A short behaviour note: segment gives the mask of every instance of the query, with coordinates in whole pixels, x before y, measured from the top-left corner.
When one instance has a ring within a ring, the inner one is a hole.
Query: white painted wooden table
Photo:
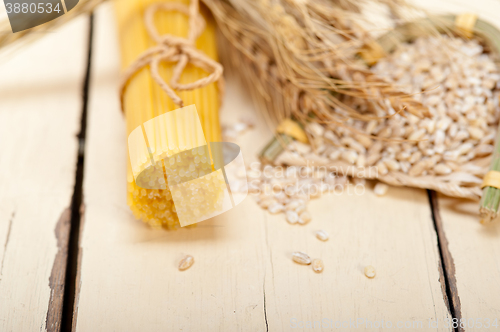
[[[126,133],[118,99],[119,57],[114,18],[110,2],[99,7],[92,22],[89,96],[83,94],[88,63],[89,17],[83,17],[35,42],[6,63],[0,64],[0,331],[70,330],[81,331],[208,331],[382,330],[403,329],[427,331],[452,331],[445,323],[453,318],[474,319],[474,326],[466,331],[496,330],[491,324],[500,317],[500,225],[485,227],[478,224],[477,203],[441,197],[423,190],[393,187],[385,197],[376,197],[370,189],[360,196],[328,195],[309,203],[313,221],[305,226],[290,226],[281,215],[271,215],[260,209],[250,197],[235,209],[201,224],[196,228],[173,231],[152,230],[134,219],[126,203]],[[245,115],[256,115],[251,100],[235,80],[230,79],[221,115],[222,122],[229,123]],[[262,120],[256,116],[260,125],[237,139],[248,163],[271,136]],[[290,253],[300,249],[325,261],[325,271],[321,274],[291,262]],[[484,0],[479,13],[492,22],[500,15],[500,2]],[[176,265],[184,253],[194,255],[195,263],[191,269],[179,273]],[[78,164],[78,134],[83,127],[85,134],[84,163]],[[313,236],[316,229],[326,229],[331,235],[329,242],[320,242]],[[368,279],[362,274],[365,265],[374,265],[377,271],[376,279]],[[443,9],[457,11],[472,7],[461,1]],[[76,170],[83,170],[83,189]],[[81,191],[83,195],[81,214],[78,205]],[[82,113],[87,115],[86,124],[81,122]],[[491,326],[484,328],[488,318]]]
[[[88,17],[81,17],[57,31],[48,32],[44,37],[12,56],[2,58],[0,65],[0,331],[18,331],[59,330],[61,323],[72,200],[77,165],[78,143],[76,136],[79,132],[83,101],[82,95],[87,56],[89,21]]]

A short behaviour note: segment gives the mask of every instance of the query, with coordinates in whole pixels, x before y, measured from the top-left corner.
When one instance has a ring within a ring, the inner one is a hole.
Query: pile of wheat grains
[[[470,174],[480,179],[485,169],[471,167],[470,161],[490,156],[493,151],[499,117],[500,73],[494,62],[477,41],[444,36],[419,38],[411,44],[403,44],[394,53],[378,62],[371,70],[385,79],[398,85],[402,91],[408,93],[428,107],[431,117],[419,118],[410,114],[399,114],[386,103],[392,117],[384,117],[386,110],[369,109],[374,106],[366,99],[350,98],[350,106],[360,111],[379,115],[381,119],[368,121],[348,119],[347,126],[329,127],[310,122],[306,128],[312,142],[307,145],[294,140],[272,166],[254,163],[247,172],[249,192],[255,196],[259,205],[271,213],[284,213],[287,223],[303,225],[311,221],[311,215],[307,210],[308,201],[327,192],[342,193],[351,187],[351,194],[364,194],[365,181],[361,178],[347,177],[328,168],[315,166],[341,161],[360,169],[373,167],[380,176],[392,172],[401,172],[413,177],[432,176],[442,179],[447,176]],[[308,255],[297,251],[291,259],[301,264],[312,264]],[[380,183],[375,186],[375,194],[381,196],[387,192],[387,185]],[[365,270],[365,274],[369,279],[375,276],[375,269],[369,265]],[[318,240],[326,241],[329,234],[322,230],[317,233]],[[317,259],[316,273],[323,271],[323,262]],[[369,136],[385,137],[390,140],[380,140]],[[289,166],[278,166],[283,163]]]
[[[289,164],[296,160],[298,166],[309,159],[323,165],[335,161],[341,161],[359,168],[375,167],[377,174],[384,175],[391,171],[404,173],[413,177],[430,176],[440,177],[469,174],[477,175],[478,181],[484,170],[472,167],[468,162],[489,156],[493,152],[499,116],[500,73],[494,62],[477,41],[445,36],[434,36],[418,39],[410,44],[403,44],[389,56],[380,60],[372,69],[376,73],[388,81],[399,85],[401,90],[408,93],[428,107],[431,116],[423,119],[410,114],[399,114],[387,104],[391,117],[368,121],[348,119],[347,125],[368,135],[363,135],[342,126],[331,128],[311,122],[306,129],[312,139],[312,144],[308,145],[295,141],[290,144],[287,150],[277,160],[278,164],[283,161]],[[250,189],[257,194],[259,205],[273,213],[284,213],[289,223],[306,224],[311,218],[306,208],[307,200],[348,184],[348,179],[325,169],[305,166],[283,168],[267,166],[267,173],[262,170],[257,176],[250,171]],[[362,112],[370,110],[373,105],[365,99],[351,98],[350,106]],[[384,115],[384,110],[371,110],[375,114]],[[391,140],[377,140],[368,134]],[[355,179],[354,185],[363,183]]]

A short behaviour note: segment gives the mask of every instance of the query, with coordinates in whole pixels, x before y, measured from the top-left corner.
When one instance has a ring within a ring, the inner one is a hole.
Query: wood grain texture
[[[0,69],[0,163],[0,331],[36,331],[41,330],[58,331],[60,327],[67,251],[71,199],[73,194],[78,146],[76,135],[79,129],[82,106],[82,87],[86,65],[88,18],[81,17],[60,29],[48,32],[44,37],[16,53],[15,57],[3,58]]]
[[[267,216],[267,228],[268,248],[271,259],[267,265],[266,294],[270,331],[288,330],[290,320],[294,318],[300,321],[319,321],[327,317],[326,326],[361,319],[361,324],[355,330],[376,330],[376,326],[367,322],[379,321],[392,322],[394,327],[400,322],[412,322],[411,328],[417,329],[421,321],[424,329],[428,327],[429,320],[442,321],[449,316],[440,283],[439,262],[436,239],[426,195],[424,191],[402,188],[391,188],[386,196],[377,198],[369,187],[364,194],[359,196],[342,195],[338,196],[332,195],[313,201],[310,205],[313,221],[304,227],[291,227],[284,222],[282,216]],[[325,261],[325,271],[316,276],[310,268],[289,263],[290,252],[300,250]],[[330,233],[330,240],[324,243],[315,239],[314,232],[318,229],[323,229]],[[375,267],[377,275],[374,279],[367,279],[362,272],[367,264]],[[438,330],[444,331],[449,330],[441,326]],[[344,330],[354,330],[351,325]]]
[[[490,324],[489,330],[500,330],[500,225],[498,220],[494,225],[484,226],[479,223],[479,202],[455,199],[438,195],[436,205],[437,222],[442,224],[443,234],[439,241],[446,241],[448,250],[452,259],[448,261],[447,271],[450,279],[456,288],[451,302],[455,304],[456,316],[468,322],[462,330],[469,331],[484,331],[488,319]],[[461,13],[468,12],[477,14],[480,18],[500,27],[500,1],[494,0],[469,1],[465,0],[441,1],[424,0],[418,3],[433,12]],[[495,318],[499,324],[495,327],[491,325]]]
[[[490,323],[490,331],[500,329],[500,272],[500,221],[497,220],[494,224],[486,226],[479,223],[479,203],[477,202],[454,199],[438,195],[438,211],[448,243],[448,248],[453,258],[454,268],[450,270],[456,280],[456,287],[459,298],[455,299],[460,305],[460,317],[467,321],[464,331],[481,331],[485,330],[484,326],[489,319]],[[491,325],[497,319],[497,328]],[[481,324],[477,323],[478,319]]]
[[[428,191],[430,202],[431,200],[431,205],[433,217],[435,224],[435,228],[438,235],[440,252],[444,273],[446,277],[445,285],[447,294],[449,308],[450,308],[453,318],[458,320],[462,319],[461,312],[461,307],[460,296],[457,288],[457,284],[455,264],[453,256],[450,251],[449,244],[443,224],[439,207],[438,194],[434,191]],[[460,326],[456,326],[459,331],[463,330]]]
[[[116,42],[115,28],[110,4],[105,4],[96,14],[92,64],[87,147],[85,161],[84,192],[85,213],[82,234],[81,252],[82,256],[76,320],[76,331],[140,331],[183,330],[187,331],[208,330],[241,330],[250,325],[256,331],[266,329],[263,306],[263,243],[258,240],[264,237],[263,223],[254,223],[252,214],[263,212],[254,209],[249,200],[240,207],[248,213],[240,214],[241,210],[235,210],[225,214],[221,218],[204,223],[195,229],[184,229],[172,232],[155,231],[135,220],[126,204],[126,139],[123,116],[120,111],[117,90],[119,75],[118,48]],[[195,261],[194,266],[181,274],[176,267],[184,253],[194,255]]]
[[[126,204],[126,142],[124,121],[120,112],[117,90],[119,80],[118,49],[110,4],[104,4],[96,14],[90,92],[88,137],[85,158],[84,196],[85,212],[82,234],[80,280],[76,306],[76,331],[282,331],[293,330],[294,318],[300,321],[331,319],[335,322],[362,319],[373,321],[390,320],[394,327],[400,321],[426,325],[428,321],[449,318],[441,287],[439,253],[430,209],[425,191],[400,188],[394,189],[384,198],[376,198],[369,188],[362,196],[332,195],[312,202],[310,208],[314,220],[305,227],[288,225],[282,215],[272,216],[258,208],[251,196],[239,206],[194,228],[175,231],[152,230],[133,218]],[[235,81],[230,78],[222,112],[222,121],[228,123],[242,116],[255,114],[251,102]],[[244,134],[238,140],[246,161],[250,162],[272,134],[257,116],[258,129]],[[301,266],[291,262],[291,252],[302,250],[325,261],[325,272],[316,275],[309,266]],[[177,271],[177,264],[185,253],[194,256],[195,264],[185,272]],[[322,227],[331,233],[331,239],[324,244],[314,237],[313,231]],[[363,267],[369,264],[376,267],[378,275],[373,281],[363,276]],[[374,330],[370,325],[360,325],[358,330]]]
[[[54,233],[57,240],[57,246],[58,250],[56,254],[49,279],[49,286],[51,290],[51,295],[46,318],[46,328],[50,331],[58,331],[61,329],[62,315],[62,311],[64,300],[64,292],[66,285],[66,275],[68,252],[68,247],[71,223],[71,209],[67,208],[62,214],[56,225]]]

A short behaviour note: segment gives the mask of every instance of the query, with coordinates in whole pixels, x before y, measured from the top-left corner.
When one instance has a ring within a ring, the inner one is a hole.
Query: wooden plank
[[[383,321],[395,328],[400,324],[409,324],[412,329],[429,328],[429,321],[443,321],[449,317],[440,280],[440,262],[435,233],[425,191],[403,188],[391,188],[386,196],[377,198],[369,187],[363,195],[353,197],[347,193],[338,196],[332,195],[314,201],[309,205],[314,221],[304,227],[289,227],[280,216],[267,216],[268,247],[272,262],[267,264],[266,294],[270,331],[285,329],[292,318],[300,322],[322,321],[326,317],[325,326],[338,328],[345,322],[349,322],[349,327],[343,326],[347,330],[355,330],[350,323],[359,319],[361,323],[356,325],[356,330],[376,330],[379,326],[377,322]],[[320,275],[315,275],[311,269],[289,263],[290,252],[297,250],[307,252],[312,256],[321,258],[325,264],[325,271]],[[318,229],[324,229],[332,235],[328,242],[323,243],[315,238],[314,233]],[[363,271],[366,265],[375,266],[377,277],[371,280],[364,276]],[[431,330],[447,331],[451,330],[441,326]]]
[[[444,238],[440,241],[444,241],[452,259],[448,262],[449,266],[448,271],[452,286],[456,288],[458,296],[453,299],[457,316],[467,322],[464,326],[466,331],[484,330],[489,321],[489,329],[496,330],[500,329],[500,285],[498,281],[500,277],[500,223],[497,219],[495,224],[484,226],[479,223],[478,202],[460,200],[442,196],[438,196],[435,203],[438,222],[442,224]],[[496,318],[496,326],[492,325]]]
[[[79,130],[82,107],[82,89],[87,61],[88,17],[81,17],[60,29],[46,33],[44,37],[7,58],[0,64],[0,156],[0,331],[33,331],[38,330],[59,331],[61,320],[71,210],[70,206],[73,192],[78,149],[77,134]]]
[[[440,242],[448,276],[448,285],[452,293],[451,300],[456,317],[467,322],[458,330],[475,331],[485,330],[489,320],[489,330],[500,330],[500,285],[498,281],[500,277],[500,227],[499,223],[489,226],[484,226],[479,223],[479,202],[455,199],[439,195],[434,198],[434,204],[437,227],[441,229]],[[495,0],[485,0],[478,2],[473,2],[465,0],[455,0],[451,2],[442,2],[425,0],[421,3],[434,12],[462,13],[467,12],[475,13],[482,19],[499,26],[500,12],[500,2]],[[497,319],[497,325],[493,326],[494,319]]]
[[[362,319],[403,324],[426,328],[429,320],[443,320],[449,317],[440,281],[440,259],[426,191],[400,188],[394,189],[384,198],[376,198],[370,190],[357,197],[347,195],[325,197],[312,203],[310,207],[314,220],[305,227],[287,225],[282,215],[272,216],[259,209],[251,197],[229,212],[200,224],[197,228],[174,231],[152,230],[134,219],[126,204],[126,141],[124,121],[120,112],[117,91],[119,73],[117,40],[110,4],[105,4],[97,11],[95,29],[84,185],[85,215],[82,228],[80,280],[76,306],[76,331],[158,331],[162,330],[209,331],[271,331],[290,330],[301,321],[331,319],[335,322]],[[255,112],[243,89],[230,79],[221,118],[227,122]],[[260,118],[258,128],[245,134],[238,140],[247,162],[251,161],[271,135]],[[324,260],[326,267],[323,274],[316,274],[308,267],[292,263],[290,253],[296,250],[302,250]],[[191,254],[196,259],[193,268],[183,272],[177,271],[177,263],[184,254]],[[332,237],[326,244],[313,237],[313,231],[320,228],[328,230]],[[373,264],[379,273],[372,281],[363,275],[363,266]],[[358,330],[374,330],[366,321]],[[440,325],[439,331],[450,331]]]
[[[174,232],[154,231],[134,219],[126,203],[126,139],[123,116],[119,108],[117,89],[120,69],[117,43],[111,4],[104,4],[97,12],[95,21],[88,128],[85,161],[84,192],[85,214],[83,224],[81,250],[80,290],[77,295],[76,314],[76,331],[136,331],[183,330],[190,331],[213,330],[239,330],[251,325],[256,331],[265,329],[262,292],[263,280],[263,243],[258,240],[264,237],[262,223],[254,223],[251,213],[241,217],[238,209],[225,214],[220,218],[204,223],[195,229],[182,229]],[[176,266],[183,253],[192,254],[195,258],[195,266],[180,274]],[[249,199],[241,208],[256,212]]]

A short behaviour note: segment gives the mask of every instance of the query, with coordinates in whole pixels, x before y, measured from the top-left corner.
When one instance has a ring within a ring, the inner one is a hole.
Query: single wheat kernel
[[[387,185],[383,183],[377,183],[374,188],[374,193],[378,196],[382,196],[386,194],[389,188],[388,185]]]
[[[361,168],[365,167],[366,163],[366,159],[365,154],[364,156],[363,154],[359,156],[356,162],[356,167]]]
[[[310,152],[311,150],[311,146],[297,141],[293,141],[289,146],[289,148],[294,150],[301,154],[305,154]]]
[[[325,128],[319,124],[312,122],[313,123],[308,123],[307,128],[313,135],[317,137],[321,137],[324,134]]]
[[[384,175],[386,175],[388,172],[388,170],[384,163],[380,161],[379,160],[375,166],[379,173],[379,174]]]
[[[452,169],[446,165],[441,163],[439,164],[438,164],[434,167],[434,171],[436,174],[443,175],[450,174],[452,171]]]
[[[182,271],[186,270],[192,266],[194,262],[194,258],[190,255],[186,255],[180,262],[178,267],[180,271]]]
[[[327,241],[329,239],[329,235],[326,231],[322,230],[318,230],[316,233],[316,237],[320,240],[323,241]]]
[[[296,208],[300,206],[303,203],[299,200],[293,200],[289,202],[285,207],[286,210],[296,210]]]
[[[283,205],[279,203],[276,203],[268,207],[268,211],[272,214],[276,214],[282,212],[283,210]]]
[[[331,152],[328,156],[329,159],[334,160],[338,160],[340,156],[342,151],[340,150],[335,150]]]
[[[292,255],[292,260],[297,263],[305,265],[307,265],[311,264],[311,260],[309,256],[307,254],[297,251],[299,252],[294,252]]]
[[[299,220],[299,215],[294,211],[286,211],[286,219],[290,224],[294,224],[298,222]]]
[[[386,167],[391,171],[396,171],[400,170],[400,165],[396,160],[392,159],[384,159],[383,161]]]
[[[324,264],[323,264],[322,260],[318,259],[314,259],[312,262],[312,267],[313,271],[317,273],[321,273],[322,272],[324,268]]]
[[[358,157],[358,153],[355,152],[357,151],[349,150],[344,150],[341,154],[341,158],[351,164],[355,164],[355,161],[356,163]]]
[[[261,200],[260,203],[259,203],[262,208],[266,209],[270,206],[275,204],[278,202],[273,198],[268,198]]]
[[[376,274],[375,270],[373,266],[369,265],[364,268],[364,273],[367,278],[374,278]]]
[[[300,205],[295,209],[295,213],[296,212],[300,215],[302,212],[306,210],[306,205],[304,204]]]
[[[312,218],[311,217],[310,213],[307,211],[303,211],[300,215],[298,221],[299,224],[306,224],[310,222]]]

